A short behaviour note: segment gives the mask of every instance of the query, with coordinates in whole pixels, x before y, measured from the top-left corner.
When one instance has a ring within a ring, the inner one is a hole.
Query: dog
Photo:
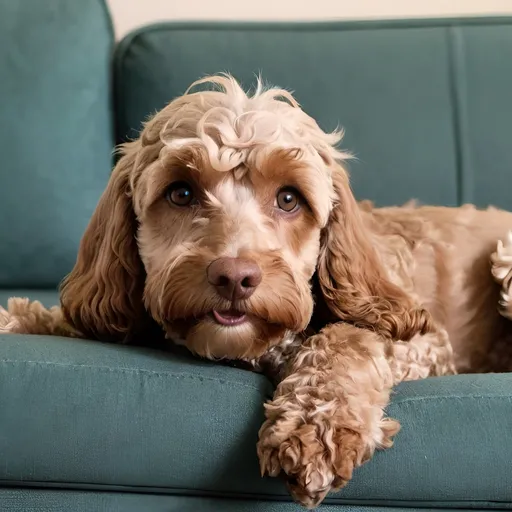
[[[113,342],[135,343],[152,335],[185,347],[198,356],[215,360],[238,361],[276,381],[275,397],[265,405],[265,421],[260,430],[257,448],[262,475],[285,476],[292,498],[310,509],[318,506],[329,492],[341,488],[351,479],[354,469],[370,459],[375,450],[391,447],[400,423],[384,414],[393,386],[402,381],[465,372],[508,372],[512,365],[512,296],[510,290],[512,278],[512,214],[495,208],[417,206],[413,203],[398,207],[375,208],[369,201],[358,203],[352,192],[346,167],[351,155],[340,150],[341,131],[325,132],[301,107],[289,91],[261,85],[247,93],[231,75],[213,75],[199,81],[146,122],[138,138],[121,146],[119,159],[81,241],[75,266],[60,287],[61,306],[46,309],[39,303],[13,297],[0,313],[0,333],[51,334]]]

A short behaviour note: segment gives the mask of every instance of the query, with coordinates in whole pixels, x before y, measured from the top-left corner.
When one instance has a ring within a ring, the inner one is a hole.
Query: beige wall
[[[251,0],[107,0],[111,8],[118,37],[122,37],[128,31],[143,24],[161,20],[201,19],[206,20],[221,19],[260,20],[366,19],[373,18],[419,17],[435,17],[442,16],[512,14],[512,0]]]

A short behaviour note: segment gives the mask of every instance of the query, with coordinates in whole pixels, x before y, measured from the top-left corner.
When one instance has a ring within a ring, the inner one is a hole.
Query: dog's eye
[[[290,213],[298,209],[300,202],[300,197],[298,192],[292,188],[284,188],[279,191],[277,195],[277,206],[282,210],[288,213]]]
[[[191,205],[194,201],[194,195],[192,187],[188,183],[183,181],[179,181],[174,183],[169,186],[166,192],[166,197],[172,204],[183,207]]]

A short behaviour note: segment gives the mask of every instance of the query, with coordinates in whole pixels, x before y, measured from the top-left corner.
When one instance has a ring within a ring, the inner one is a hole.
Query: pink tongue
[[[240,312],[230,311],[220,313],[214,310],[213,314],[217,322],[223,325],[233,325],[242,322],[245,318],[245,314]]]

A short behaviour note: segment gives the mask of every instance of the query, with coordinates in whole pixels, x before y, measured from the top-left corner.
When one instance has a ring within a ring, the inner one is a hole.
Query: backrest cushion
[[[108,178],[111,167],[113,138],[110,92],[110,69],[113,38],[109,16],[102,0],[15,0],[0,0],[0,96],[2,104],[0,119],[0,216],[0,287],[55,287],[75,262],[78,243]]]
[[[116,121],[118,142],[136,136],[144,119],[183,92],[192,81],[207,74],[228,71],[247,86],[253,86],[259,72],[268,82],[293,90],[300,103],[328,131],[339,125],[347,129],[343,147],[356,154],[358,160],[350,165],[356,197],[372,199],[379,205],[400,204],[412,198],[428,203],[454,205],[469,201],[512,208],[512,197],[506,185],[512,175],[512,153],[509,149],[512,129],[512,18],[494,19],[297,23],[169,23],[150,26],[129,35],[118,48],[115,65]]]

